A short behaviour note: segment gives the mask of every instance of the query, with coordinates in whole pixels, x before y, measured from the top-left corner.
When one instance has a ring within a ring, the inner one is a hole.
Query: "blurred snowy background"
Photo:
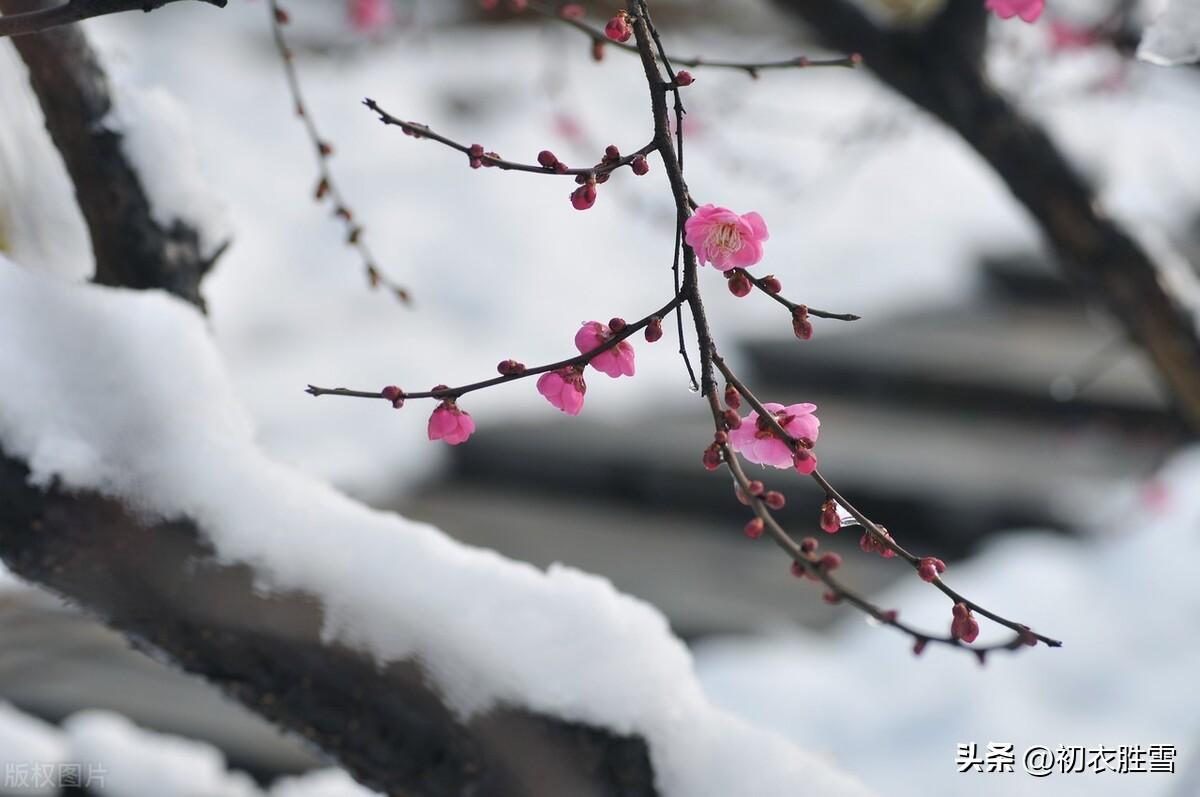
[[[700,69],[688,95],[688,181],[699,200],[762,213],[772,234],[762,272],[778,274],[790,298],[865,318],[852,326],[818,321],[816,338],[800,347],[779,307],[728,295],[715,272],[706,273],[712,324],[769,399],[821,405],[823,468],[913,548],[952,555],[951,584],[1066,641],[1065,648],[975,662],[935,649],[914,660],[905,641],[791,581],[780,555],[745,541],[725,481],[697,467],[708,434],[671,341],[639,347],[636,379],[592,381],[581,419],[561,417],[525,382],[465,399],[481,432],[456,451],[424,441],[424,408],[306,397],[304,384],[420,388],[482,379],[508,356],[530,364],[564,357],[580,320],[643,316],[669,296],[672,210],[657,161],[646,178],[617,175],[586,214],[571,210],[562,181],[466,168],[465,158],[380,125],[359,103],[369,95],[392,112],[521,161],[548,147],[570,164],[593,161],[607,143],[633,150],[650,135],[639,64],[612,51],[598,66],[579,36],[561,25],[486,21],[464,3],[398,2],[395,26],[367,39],[348,28],[342,3],[293,0],[291,34],[309,105],[336,152],[332,165],[386,272],[413,292],[413,310],[368,289],[339,228],[311,198],[316,169],[286,92],[261,1],[235,0],[223,11],[192,4],[87,23],[126,99],[121,119],[135,132],[142,116],[182,129],[195,151],[151,139],[136,143],[180,206],[233,244],[205,285],[213,332],[268,453],[375,505],[434,522],[454,537],[542,565],[565,560],[657,604],[694,648],[698,672],[718,703],[826,755],[883,793],[1200,795],[1200,708],[1193,681],[1200,654],[1191,632],[1200,602],[1189,568],[1200,542],[1200,464],[1142,359],[1060,282],[1035,226],[993,173],[954,135],[859,71],[768,72],[760,79]],[[106,761],[113,795],[257,794],[249,779],[226,773],[226,762],[265,781],[318,766],[313,755],[196,685],[126,651],[120,640],[42,593],[0,581],[0,701],[0,761]],[[1052,2],[1053,25],[992,24],[991,74],[1098,186],[1104,204],[1159,256],[1187,270],[1200,259],[1200,72],[1153,67],[1062,35],[1104,18],[1112,2]],[[82,280],[91,266],[86,234],[14,52],[0,43],[0,247],[21,264]],[[763,2],[659,3],[673,51],[762,60],[810,52],[804,32]],[[955,743],[1177,746],[1177,775],[959,775]],[[911,619],[937,627],[950,619],[944,600],[898,566],[855,554],[847,577]],[[790,526],[815,529],[817,493],[788,481]],[[357,793],[334,772],[271,790],[271,795]],[[76,711],[113,710],[150,729],[202,739],[209,748],[150,736],[117,716]]]

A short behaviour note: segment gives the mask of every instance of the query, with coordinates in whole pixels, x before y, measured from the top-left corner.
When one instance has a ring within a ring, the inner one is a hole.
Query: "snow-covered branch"
[[[260,452],[200,313],[166,294],[62,283],[0,263],[0,371],[24,388],[0,396],[0,555],[12,569],[93,609],[137,640],[220,684],[252,709],[310,738],[369,786],[388,792],[501,795],[559,793],[563,794],[792,795],[799,783],[822,795],[860,795],[865,789],[773,734],[756,730],[712,707],[696,682],[690,655],[654,608],[616,592],[607,582],[563,566],[544,571],[454,542],[435,529],[361,506],[323,484],[273,462]]]
[[[49,132],[67,167],[91,240],[95,264],[94,280],[102,284],[164,289],[202,306],[198,283],[222,252],[227,242],[217,239],[209,221],[211,201],[196,198],[195,182],[187,180],[188,132],[170,123],[177,110],[167,95],[154,95],[142,102],[131,92],[122,106],[85,34],[76,27],[66,27],[12,40],[26,66]],[[24,6],[23,0],[0,0],[0,11],[11,12]],[[148,139],[156,125],[169,127],[158,139]]]
[[[149,12],[180,0],[66,0],[60,4],[35,3],[33,8],[28,8],[29,3],[6,3],[0,21],[0,37],[10,36],[15,37],[28,35],[99,16],[135,10]],[[198,0],[223,9],[228,0]]]

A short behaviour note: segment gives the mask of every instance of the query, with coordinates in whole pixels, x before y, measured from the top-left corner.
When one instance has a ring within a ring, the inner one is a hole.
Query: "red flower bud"
[[[499,363],[497,367],[498,372],[502,375],[510,376],[524,374],[527,366],[517,361],[509,359]]]
[[[614,145],[608,145],[605,150],[605,153],[603,159],[604,162],[611,162],[619,160],[621,155],[618,147]]]
[[[830,552],[823,555],[818,562],[818,566],[825,572],[831,572],[840,567],[842,563],[842,559],[839,554]]]
[[[827,501],[822,504],[820,518],[820,526],[822,530],[830,534],[837,533],[841,528],[841,521],[835,505],[832,501]]]
[[[747,523],[744,529],[746,536],[752,539],[758,539],[763,534],[764,526],[762,519],[756,517]]]
[[[704,467],[708,470],[714,470],[720,467],[722,460],[721,452],[716,445],[712,445],[705,450],[702,460]]]
[[[749,280],[741,273],[734,272],[728,281],[727,285],[731,293],[739,298],[747,295],[752,291],[752,286]]]
[[[764,485],[761,481],[753,480],[748,483],[748,491],[751,495],[756,497],[762,495],[765,489]]]
[[[394,385],[389,385],[382,389],[381,394],[384,399],[391,402],[394,408],[398,409],[404,406],[404,393],[400,388]]]
[[[685,87],[691,85],[694,81],[693,77],[687,70],[682,70],[676,74],[676,84],[681,87]]]
[[[595,62],[600,62],[604,59],[605,44],[603,40],[597,39],[593,41],[591,52],[592,57]]]
[[[736,429],[740,428],[742,424],[742,419],[735,410],[727,410],[723,413],[722,417],[725,424],[729,429]]]
[[[649,170],[649,166],[648,162],[644,156],[638,155],[631,162],[631,168],[634,174],[640,176],[645,175]]]
[[[781,282],[773,275],[766,275],[762,280],[762,285],[767,292],[774,295],[779,293],[782,289]]]
[[[586,183],[575,190],[570,196],[572,206],[577,210],[585,210],[590,208],[594,205],[597,194],[595,185],[591,183]]]
[[[801,542],[800,547],[801,553],[810,554],[818,548],[819,543],[814,537],[806,537]]]
[[[627,322],[623,319],[619,317],[614,317],[609,321],[608,326],[613,333],[618,333],[625,329]]]
[[[740,395],[732,385],[726,384],[724,392],[724,401],[727,407],[737,410],[741,404],[741,399]]]
[[[558,160],[554,153],[548,150],[541,150],[537,156],[537,160],[540,165],[548,169],[553,168],[558,164]]]
[[[945,571],[946,567],[942,560],[932,557],[926,557],[919,561],[917,570],[920,577],[927,582],[933,582],[939,575]]]
[[[807,315],[802,315],[794,313],[792,322],[794,334],[798,339],[805,340],[811,339],[813,334],[813,328],[811,322],[807,319]]]
[[[609,39],[619,42],[625,42],[630,38],[632,31],[626,19],[624,14],[618,14],[610,19],[605,26],[605,34]]]
[[[652,317],[648,323],[645,332],[645,338],[647,342],[652,343],[657,341],[662,338],[663,332],[661,319],[657,317]]]
[[[786,502],[785,496],[781,493],[777,491],[769,491],[765,497],[766,502],[771,509],[777,510],[781,509],[785,506]]]

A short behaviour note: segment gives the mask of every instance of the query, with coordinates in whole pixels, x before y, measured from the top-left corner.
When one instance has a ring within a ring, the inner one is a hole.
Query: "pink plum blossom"
[[[764,422],[760,425],[757,411],[752,411],[743,419],[740,427],[729,432],[730,441],[734,449],[743,455],[750,462],[781,468],[795,467],[800,470],[800,464],[787,443],[775,436],[774,432]],[[792,436],[815,442],[819,432],[819,419],[813,414],[817,405],[804,403],[786,406],[776,403],[768,403],[763,406],[773,415],[781,427]],[[805,451],[811,460],[815,468],[815,456]]]
[[[1045,0],[986,0],[985,7],[995,13],[1002,19],[1008,19],[1014,16],[1018,16],[1027,23],[1033,23],[1038,19],[1044,10]]]
[[[468,413],[458,408],[454,400],[446,400],[436,408],[429,419],[428,428],[428,436],[430,440],[443,440],[450,445],[457,445],[466,441],[475,430],[475,424]]]
[[[349,11],[351,25],[358,32],[364,34],[371,34],[388,26],[394,21],[394,15],[391,0],[350,0],[350,7]]]
[[[635,372],[635,353],[631,344],[623,340],[613,347],[593,357],[590,362],[593,367],[611,377],[633,376]],[[587,354],[610,341],[614,333],[609,326],[597,321],[584,322],[575,337],[575,345],[582,354]]]
[[[552,405],[566,414],[574,416],[579,415],[583,407],[586,385],[580,371],[573,367],[569,367],[549,372],[541,376],[537,382],[537,389]]]
[[[740,215],[726,208],[708,204],[698,208],[685,224],[685,241],[695,250],[701,266],[708,263],[722,271],[728,271],[736,267],[748,267],[760,261],[763,255],[763,242],[770,238],[765,223],[759,213],[753,212]]]

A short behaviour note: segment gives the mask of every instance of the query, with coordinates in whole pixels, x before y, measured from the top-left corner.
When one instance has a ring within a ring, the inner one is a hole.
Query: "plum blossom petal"
[[[390,0],[350,0],[350,21],[353,28],[361,34],[371,34],[391,24],[394,19],[394,12]]]
[[[572,366],[555,371],[549,372],[541,376],[537,383],[537,389],[552,405],[566,414],[574,416],[579,415],[583,407],[586,386],[581,373]]]
[[[475,430],[475,425],[470,415],[457,407],[453,400],[447,400],[438,406],[431,415],[428,425],[428,436],[430,440],[441,440],[452,445],[457,445],[466,441]]]
[[[1044,11],[1045,0],[986,0],[985,7],[993,12],[1002,19],[1008,19],[1014,16],[1018,16],[1027,23],[1034,23]]]
[[[591,366],[611,377],[630,376],[635,375],[635,351],[628,341],[622,340],[611,348],[593,357],[590,362]],[[575,344],[581,354],[586,354],[608,343],[614,334],[608,325],[594,320],[583,324],[575,337]]]
[[[729,436],[733,448],[751,462],[783,469],[795,466],[799,470],[800,464],[787,443],[775,436],[774,431],[764,424],[760,429],[757,411],[751,411],[743,420],[739,427],[730,431]],[[786,406],[776,403],[768,403],[763,405],[786,432],[796,438],[804,438],[814,443],[819,433],[819,419],[813,414],[817,406],[807,403]],[[815,467],[815,455],[806,452],[812,460],[812,466]]]
[[[762,242],[769,238],[765,222],[756,211],[740,215],[726,208],[708,204],[699,207],[685,223],[684,231],[687,244],[694,249],[701,265],[710,263],[721,271],[727,271],[736,267],[747,267],[760,261],[763,255]]]

